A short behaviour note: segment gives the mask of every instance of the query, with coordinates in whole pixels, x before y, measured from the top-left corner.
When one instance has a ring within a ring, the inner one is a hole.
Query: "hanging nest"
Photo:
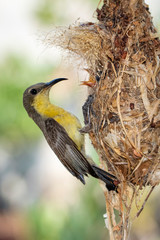
[[[155,186],[160,183],[160,62],[160,42],[156,31],[152,22],[148,7],[143,0],[104,0],[102,8],[96,10],[98,23],[87,22],[71,26],[68,28],[58,28],[53,31],[54,34],[48,34],[47,41],[51,44],[57,45],[82,59],[90,76],[89,82],[84,83],[89,86],[89,97],[83,109],[88,106],[89,111],[88,115],[84,114],[85,118],[85,124],[89,126],[89,135],[92,142],[99,155],[101,165],[108,168],[109,172],[116,176],[120,183],[117,193],[105,191],[110,235],[112,239],[126,239],[129,223],[130,213],[135,199],[142,195],[147,186],[150,187],[148,195],[143,201],[141,206],[137,206],[137,216],[140,214],[149,195]],[[115,223],[113,208],[119,209],[121,218],[119,224]]]

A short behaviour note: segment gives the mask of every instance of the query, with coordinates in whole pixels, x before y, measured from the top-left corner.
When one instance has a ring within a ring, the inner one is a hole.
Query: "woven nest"
[[[128,185],[132,190],[131,198],[135,197],[134,193],[148,185],[152,187],[160,183],[160,65],[159,61],[160,55],[160,42],[152,21],[147,5],[141,0],[127,1],[129,0],[111,0],[105,1],[101,9],[97,9],[97,23],[88,22],[67,28],[59,28],[55,30],[53,35],[49,34],[47,40],[52,44],[59,46],[82,59],[93,82],[92,87],[89,87],[90,96],[94,97],[93,98],[89,115],[90,121],[86,117],[85,122],[91,121],[91,128],[89,134],[93,144],[99,155],[103,166],[107,163],[108,170],[117,177],[123,186],[119,192],[123,202],[124,198],[123,194]]]

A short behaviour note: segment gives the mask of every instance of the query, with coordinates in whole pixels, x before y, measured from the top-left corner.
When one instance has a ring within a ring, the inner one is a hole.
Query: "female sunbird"
[[[34,121],[42,131],[49,145],[54,152],[62,163],[69,171],[72,175],[79,179],[85,185],[84,175],[88,177],[87,173],[88,174],[105,182],[107,189],[116,191],[118,183],[119,183],[116,177],[99,168],[95,163],[87,159],[84,155],[84,136],[78,131],[81,129],[81,125],[78,119],[73,115],[62,108],[59,107],[50,103],[49,97],[49,93],[52,86],[59,82],[63,80],[68,80],[65,78],[58,78],[46,83],[40,83],[33,85],[26,89],[23,95],[23,104],[28,114]]]

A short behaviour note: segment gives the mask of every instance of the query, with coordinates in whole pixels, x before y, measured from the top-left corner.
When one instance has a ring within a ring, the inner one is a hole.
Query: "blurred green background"
[[[89,239],[98,240],[108,239],[108,233],[104,222],[103,215],[105,212],[105,203],[103,193],[96,180],[92,178],[86,180],[87,183],[85,187],[78,181],[68,173],[51,151],[38,128],[34,123],[27,115],[22,104],[22,98],[24,90],[30,85],[35,83],[48,81],[57,77],[68,77],[70,81],[60,84],[53,89],[52,96],[55,102],[76,115],[82,120],[81,107],[86,98],[86,88],[79,86],[80,81],[85,80],[86,76],[82,71],[76,69],[76,65],[62,58],[63,53],[54,48],[48,48],[42,43],[46,33],[51,30],[54,26],[64,25],[68,25],[77,21],[95,21],[94,14],[98,1],[94,0],[61,0],[57,1],[49,0],[11,0],[5,1],[0,1],[0,27],[1,31],[0,46],[1,53],[0,66],[0,107],[1,111],[0,124],[0,240],[64,240],[91,240]],[[139,219],[133,226],[130,239],[151,239],[155,240],[160,239],[160,232],[159,189],[157,188]],[[151,3],[147,1],[154,17],[155,24],[158,29],[160,8],[158,8],[159,0],[153,0]],[[87,153],[97,160],[97,156],[87,139]]]

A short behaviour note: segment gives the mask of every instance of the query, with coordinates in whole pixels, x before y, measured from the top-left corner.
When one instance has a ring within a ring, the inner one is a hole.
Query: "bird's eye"
[[[36,95],[37,94],[37,90],[35,89],[31,89],[30,93],[33,95]]]

